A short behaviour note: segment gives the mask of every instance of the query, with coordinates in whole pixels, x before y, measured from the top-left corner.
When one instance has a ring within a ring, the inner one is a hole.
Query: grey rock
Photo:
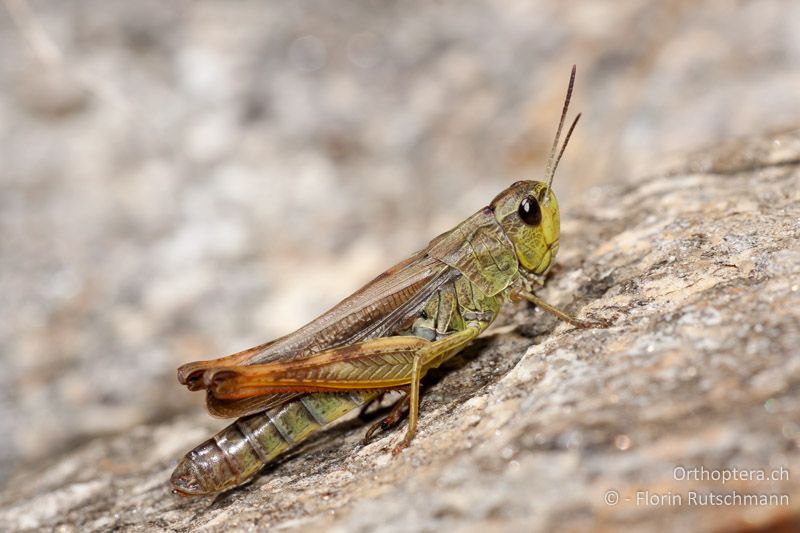
[[[0,486],[39,462],[99,436],[113,434],[198,409],[200,400],[175,386],[173,369],[183,362],[233,352],[295,329],[379,272],[473,212],[512,180],[541,177],[571,64],[579,67],[573,110],[585,112],[562,165],[556,188],[567,213],[574,199],[594,194],[592,187],[654,173],[662,157],[746,134],[800,125],[800,31],[800,3],[783,1],[713,2],[614,0],[568,3],[555,0],[409,0],[390,2],[296,0],[213,2],[13,0],[0,6],[0,407]],[[735,150],[720,163],[735,168],[742,155]],[[698,159],[694,170],[722,171]]]
[[[353,420],[332,427],[300,452],[270,467],[251,484],[216,498],[182,499],[171,494],[166,480],[180,455],[211,433],[213,424],[198,410],[93,440],[17,475],[0,498],[0,522],[9,529],[123,530],[219,531],[324,529],[333,531],[562,530],[597,528],[638,531],[797,528],[800,515],[800,201],[800,129],[780,136],[751,139],[697,153],[651,177],[594,189],[565,213],[559,262],[541,296],[579,315],[612,320],[609,329],[577,330],[523,304],[509,304],[497,327],[445,368],[426,378],[419,433],[411,447],[395,458],[389,452],[403,431],[389,432],[366,447],[358,444],[365,428]],[[729,498],[759,495],[778,497],[772,505],[703,504],[703,493]],[[743,469],[762,471],[778,479],[741,479]],[[737,475],[740,479],[721,481],[719,475]]]

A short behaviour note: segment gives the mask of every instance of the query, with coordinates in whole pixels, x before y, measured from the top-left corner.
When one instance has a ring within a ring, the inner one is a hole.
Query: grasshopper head
[[[544,275],[550,267],[558,249],[560,230],[559,207],[555,196],[545,183],[537,181],[518,181],[495,197],[490,206],[506,234],[514,245],[515,253],[522,268],[536,275]]]
[[[573,65],[559,124],[548,159],[545,174],[546,183],[537,181],[518,181],[502,192],[491,202],[490,207],[514,246],[520,266],[526,271],[539,276],[546,274],[552,263],[559,246],[560,224],[558,203],[552,189],[553,177],[572,133],[581,115],[578,114],[567,131],[563,145],[558,149],[561,134],[567,113],[575,78],[576,69]]]

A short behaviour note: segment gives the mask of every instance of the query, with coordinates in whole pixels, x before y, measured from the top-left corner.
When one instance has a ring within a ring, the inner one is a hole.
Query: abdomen
[[[343,393],[315,393],[306,395],[279,407],[239,419],[185,455],[172,474],[171,481],[175,492],[186,495],[200,495],[217,493],[247,482],[266,464],[282,453],[303,441],[329,423],[364,405],[378,395],[378,391],[369,390]]]

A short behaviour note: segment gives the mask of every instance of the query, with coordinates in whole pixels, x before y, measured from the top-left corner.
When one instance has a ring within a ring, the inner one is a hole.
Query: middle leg
[[[403,391],[403,395],[395,404],[387,416],[372,425],[367,432],[362,442],[365,445],[369,443],[374,435],[379,429],[384,431],[394,426],[403,418],[405,408],[408,404],[409,400],[409,392],[407,387]]]

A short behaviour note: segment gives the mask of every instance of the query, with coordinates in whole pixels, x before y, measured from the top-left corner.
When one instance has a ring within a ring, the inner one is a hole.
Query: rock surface
[[[543,387],[554,387],[551,363],[575,355],[577,368],[592,362],[588,351],[558,351],[552,344],[552,319],[511,306],[503,322],[517,328],[481,342],[452,372],[431,378],[420,448],[395,462],[378,446],[358,451],[359,424],[337,429],[314,444],[323,455],[302,455],[276,469],[288,493],[281,495],[267,473],[256,485],[212,504],[174,502],[162,486],[172,460],[221,425],[201,412],[202,398],[175,385],[174,368],[185,361],[230,353],[292,330],[471,212],[514,179],[541,175],[571,63],[579,65],[573,110],[585,112],[555,184],[566,216],[561,265],[544,294],[577,310],[613,315],[602,299],[662,290],[661,285],[637,287],[625,280],[651,279],[647,273],[589,253],[620,235],[661,245],[715,247],[718,241],[680,240],[683,228],[645,235],[634,233],[669,216],[652,197],[639,206],[637,189],[686,187],[690,205],[723,201],[729,183],[739,183],[743,207],[761,207],[774,184],[752,181],[749,196],[737,179],[793,169],[797,137],[748,141],[655,169],[664,156],[732,137],[800,125],[800,32],[796,32],[800,3],[754,0],[745,3],[625,0],[557,1],[502,0],[378,2],[298,0],[215,2],[9,0],[0,4],[0,418],[0,498],[6,523],[23,528],[49,524],[182,528],[195,513],[199,524],[224,524],[229,517],[285,523],[303,520],[345,524],[353,502],[385,495],[381,509],[410,509],[443,522],[483,515],[510,524],[535,502],[534,519],[570,522],[597,510],[597,499],[585,500],[584,484],[553,514],[540,484],[568,475],[546,467],[532,503],[512,484],[486,487],[487,497],[438,485],[428,462],[438,457],[467,479],[475,474],[460,459],[494,457],[474,464],[495,473],[504,459],[519,478],[534,479],[525,451],[570,450],[573,458],[605,450],[577,420],[583,400],[564,407],[555,421],[534,418],[534,445],[517,445],[489,432],[509,412],[536,410],[539,404],[502,408],[516,382],[535,395],[537,384],[511,373],[499,398],[490,393],[535,341],[546,346],[526,356],[517,373],[540,359]],[[686,364],[697,383],[727,377],[738,394],[791,381],[791,371],[752,375],[754,386],[734,387],[732,360],[708,360],[721,375],[706,376],[701,365]],[[741,254],[740,268],[760,277],[764,265],[748,257],[749,233],[732,232],[711,253]],[[320,457],[339,463],[343,473],[296,500],[302,472],[321,474]],[[621,459],[641,452],[628,414],[609,429]],[[444,415],[454,410],[487,431],[454,443]],[[636,321],[647,305],[630,310],[640,330],[585,333],[587,339],[647,337],[660,329]],[[682,259],[678,248],[652,261],[660,283],[682,286],[669,275]],[[675,319],[682,335],[698,319],[704,343],[712,343],[702,306]],[[614,348],[650,362],[646,349],[668,350],[657,338],[643,347],[597,346],[613,360]],[[764,336],[793,337],[759,322],[759,331],[747,332],[756,365]],[[662,480],[651,470],[619,473],[627,483]],[[264,486],[269,497],[238,508],[225,507]],[[722,188],[705,197],[692,194],[705,174]],[[778,299],[741,324],[775,318]],[[381,475],[370,483],[357,470],[376,459]],[[790,420],[773,443],[796,441],[796,427]],[[642,243],[624,253],[638,261],[649,252]],[[508,508],[474,505],[473,499],[510,502]],[[380,520],[366,509],[348,519]],[[670,308],[649,293],[638,300]],[[748,516],[743,525],[781,519]],[[648,181],[624,180],[645,174],[662,177]],[[442,431],[442,444],[425,431]]]
[[[641,531],[797,528],[800,523],[800,164],[800,130],[775,137],[745,140],[696,154],[651,177],[620,185],[597,188],[564,214],[561,254],[542,296],[580,316],[610,319],[613,326],[604,330],[575,330],[523,304],[509,304],[496,329],[446,368],[426,378],[419,433],[411,447],[395,458],[389,451],[403,431],[387,433],[366,447],[359,444],[365,428],[355,420],[332,427],[300,453],[269,468],[250,485],[215,498],[184,500],[171,494],[166,481],[179,456],[213,431],[208,418],[199,411],[94,440],[12,480],[2,498],[0,522],[13,529],[107,530],[278,530],[389,531],[505,528],[509,530],[571,530],[593,526]],[[776,495],[771,505],[713,505],[700,499],[709,492],[719,496]],[[759,470],[778,479],[742,479],[741,471]],[[717,480],[725,472],[740,479]]]
[[[327,1],[313,0],[166,2],[159,0],[10,0],[0,3],[0,432],[0,489],[12,475],[98,436],[114,434],[198,410],[201,400],[175,386],[174,368],[186,361],[234,352],[295,329],[379,272],[462,219],[514,180],[540,176],[557,122],[570,65],[579,67],[572,110],[585,113],[562,163],[556,187],[566,213],[573,212],[570,202],[596,185],[651,173],[663,156],[746,134],[778,130],[800,124],[800,31],[800,2],[753,0],[744,3],[630,0],[479,0]]]

